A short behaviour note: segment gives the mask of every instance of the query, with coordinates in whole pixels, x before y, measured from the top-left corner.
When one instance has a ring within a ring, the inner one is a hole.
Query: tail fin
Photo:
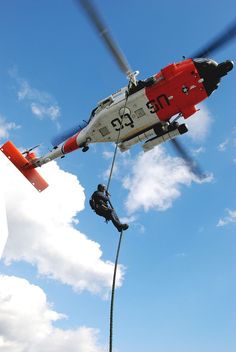
[[[1,148],[1,150],[6,156],[16,167],[29,181],[39,192],[41,192],[48,187],[48,184],[35,169],[33,165],[31,164],[30,163],[28,159],[24,157],[11,141],[7,141]]]

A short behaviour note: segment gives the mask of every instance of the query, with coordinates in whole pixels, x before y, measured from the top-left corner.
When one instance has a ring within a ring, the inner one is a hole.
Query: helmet
[[[99,191],[104,192],[106,189],[106,185],[102,184],[98,184],[97,189]]]

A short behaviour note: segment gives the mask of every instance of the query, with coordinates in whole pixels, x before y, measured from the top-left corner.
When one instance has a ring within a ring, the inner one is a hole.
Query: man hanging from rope
[[[104,217],[107,221],[111,220],[114,225],[120,233],[123,230],[127,230],[129,226],[126,224],[122,224],[119,219],[115,211],[112,206],[110,201],[109,194],[106,190],[106,186],[100,183],[97,187],[97,191],[94,192],[91,197],[89,202],[91,207],[96,213],[98,215]]]

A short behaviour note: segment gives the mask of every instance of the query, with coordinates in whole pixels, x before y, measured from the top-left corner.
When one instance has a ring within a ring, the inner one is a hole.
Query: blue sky
[[[138,351],[151,350],[166,352],[234,352],[236,348],[235,334],[236,322],[235,248],[236,204],[235,199],[236,155],[235,86],[236,72],[234,68],[223,80],[218,90],[200,106],[201,111],[187,121],[191,132],[181,137],[182,141],[209,175],[206,182],[197,183],[168,144],[143,154],[139,145],[126,154],[118,155],[115,173],[111,185],[112,200],[120,216],[130,221],[130,228],[125,234],[121,250],[114,318],[114,351]],[[109,326],[109,299],[111,279],[118,236],[111,224],[107,225],[90,211],[88,199],[98,183],[106,181],[114,145],[104,144],[91,147],[87,153],[75,152],[58,161],[43,167],[40,171],[49,182],[50,187],[40,195],[1,155],[1,186],[6,205],[9,233],[8,240],[0,262],[1,283],[0,288],[0,352],[58,351],[101,352],[107,350]],[[116,66],[80,8],[71,0],[45,1],[11,0],[0,3],[0,141],[2,145],[9,138],[21,149],[42,143],[37,153],[43,154],[51,147],[50,141],[53,136],[87,118],[97,102],[126,85],[127,81]],[[155,1],[109,1],[101,0],[96,2],[107,24],[133,69],[140,71],[139,79],[143,79],[156,73],[165,66],[195,52],[233,21],[236,8],[235,1],[171,1],[167,3]],[[217,61],[236,60],[236,44],[234,42],[211,57]]]

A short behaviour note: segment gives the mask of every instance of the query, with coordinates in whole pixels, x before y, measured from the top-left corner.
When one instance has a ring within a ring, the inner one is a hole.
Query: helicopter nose
[[[233,61],[227,60],[224,62],[218,64],[217,62],[211,59],[203,58],[198,58],[193,60],[195,67],[196,67],[201,78],[203,78],[203,84],[205,88],[207,95],[210,96],[214,90],[218,88],[222,76],[228,75],[226,74],[233,69],[234,63]]]
[[[232,70],[234,66],[234,62],[229,60],[225,60],[227,61],[218,64],[217,69],[219,76],[221,77],[225,76],[228,72]]]

